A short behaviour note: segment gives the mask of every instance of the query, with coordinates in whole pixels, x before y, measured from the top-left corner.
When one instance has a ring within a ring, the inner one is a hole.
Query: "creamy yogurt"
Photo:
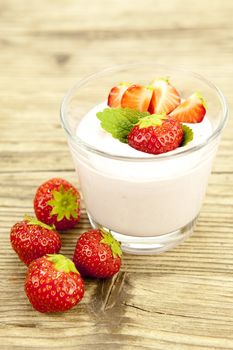
[[[166,154],[170,157],[161,157],[140,152],[115,139],[101,128],[100,123],[96,116],[97,112],[106,108],[106,103],[102,103],[90,110],[82,119],[77,128],[77,136],[86,143],[95,148],[108,154],[104,156],[97,153],[78,149],[70,142],[71,150],[79,177],[86,207],[91,219],[102,226],[124,235],[142,237],[153,237],[173,232],[187,225],[196,218],[200,210],[217,144],[210,147],[201,148],[195,151],[178,154],[182,149],[180,148]],[[194,141],[183,147],[188,150],[194,146],[205,141],[212,133],[212,126],[207,115],[200,124],[187,124],[194,130]],[[122,159],[114,156],[133,157],[130,159]]]

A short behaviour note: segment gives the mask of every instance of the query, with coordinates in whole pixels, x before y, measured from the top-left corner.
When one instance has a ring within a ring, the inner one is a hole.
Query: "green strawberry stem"
[[[109,246],[111,248],[113,257],[116,258],[119,256],[119,258],[122,254],[121,245],[121,243],[116,240],[112,235],[110,231],[106,231],[105,229],[101,228],[100,231],[102,235],[103,238],[102,239],[100,242],[105,244]]]
[[[130,86],[131,84],[132,83],[126,82],[120,82],[119,86]]]
[[[56,215],[57,215],[57,221],[61,221],[64,217],[65,218],[69,220],[72,218],[77,218],[78,216],[78,204],[77,200],[78,200],[77,194],[75,194],[71,188],[69,190],[65,190],[63,186],[60,186],[59,191],[54,190],[52,191],[53,197],[54,198],[50,200],[46,203],[52,207],[52,210],[50,214],[51,216]]]
[[[31,217],[25,214],[24,219],[24,220],[27,221],[28,226],[29,225],[36,225],[49,230],[54,230],[55,228],[54,226],[50,226],[40,221],[33,217]]]
[[[63,271],[67,273],[72,272],[79,274],[79,273],[74,264],[72,261],[61,254],[47,254],[47,259],[53,263],[56,270],[59,271]]]
[[[147,85],[146,88],[151,91],[155,90],[154,89],[154,86],[152,85]]]
[[[169,77],[160,77],[155,80],[157,81],[162,81],[160,80],[167,82],[165,83],[169,83]]]
[[[206,110],[207,108],[207,104],[205,100],[199,91],[196,91],[194,94],[198,97],[205,108]]]
[[[152,126],[158,126],[162,125],[162,121],[168,118],[165,114],[152,114],[152,115],[141,118],[137,124],[138,124],[140,129]]]

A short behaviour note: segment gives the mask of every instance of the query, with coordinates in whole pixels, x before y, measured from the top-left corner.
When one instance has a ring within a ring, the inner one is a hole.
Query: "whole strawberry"
[[[82,279],[73,262],[62,255],[58,254],[50,254],[40,258],[32,262],[29,266],[25,282],[25,291],[30,302],[35,309],[40,312],[62,312],[70,309],[80,302],[84,294],[84,284]]]
[[[63,179],[59,178],[54,178],[44,183],[37,189],[34,200],[34,207],[35,213],[37,217],[40,221],[44,222],[49,225],[53,225],[59,230],[65,230],[74,227],[76,223],[80,220],[80,195],[77,189],[71,184],[67,181]]]
[[[140,151],[152,154],[159,154],[174,150],[182,143],[184,133],[183,131],[182,124],[178,121],[172,118],[169,118],[164,115],[150,115],[139,120],[139,122],[133,127],[128,136],[128,144],[132,147]]]
[[[24,221],[18,222],[11,228],[10,239],[13,248],[23,262],[28,265],[34,260],[46,254],[58,253],[61,247],[61,241],[60,236],[56,230],[52,227],[45,224],[34,218],[28,217],[26,215]]]
[[[73,258],[73,260],[77,268],[83,276],[98,278],[108,278],[112,276],[119,271],[121,264],[121,257],[122,253],[120,243],[114,239],[110,232],[108,232],[103,229],[98,229],[92,230],[86,232],[81,235],[77,242],[76,247]]]

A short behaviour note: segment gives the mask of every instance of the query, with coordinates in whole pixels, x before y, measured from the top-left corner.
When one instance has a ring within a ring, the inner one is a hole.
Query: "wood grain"
[[[0,152],[0,231],[1,235],[0,260],[0,349],[74,349],[91,350],[116,349],[128,350],[139,349],[174,350],[233,349],[233,193],[233,119],[229,119],[214,165],[205,200],[195,233],[190,239],[175,249],[159,256],[137,256],[125,255],[121,272],[110,281],[86,281],[86,291],[84,301],[68,313],[56,315],[44,315],[33,311],[23,291],[26,268],[19,261],[9,245],[9,228],[26,213],[32,214],[32,201],[37,185],[53,176],[65,177],[79,187],[59,119],[59,107],[64,93],[77,80],[85,75],[115,64],[147,59],[165,63],[179,64],[205,75],[222,89],[228,99],[229,107],[233,107],[232,59],[233,47],[232,0],[197,0],[193,2],[182,0],[142,0],[114,1],[106,0],[87,2],[83,0],[43,0],[39,1],[1,0],[0,5]],[[90,227],[83,204],[82,218],[79,226],[62,235],[63,247],[61,252],[71,257],[79,234]]]

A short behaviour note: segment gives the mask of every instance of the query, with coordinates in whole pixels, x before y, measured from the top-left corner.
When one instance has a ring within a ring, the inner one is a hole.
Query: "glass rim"
[[[151,61],[147,62],[139,62],[117,65],[109,67],[95,73],[90,74],[79,80],[71,87],[65,95],[62,101],[60,111],[60,118],[63,129],[65,130],[67,134],[78,146],[86,151],[97,154],[106,158],[115,159],[125,161],[132,161],[136,162],[145,161],[156,161],[164,159],[173,159],[197,151],[202,148],[203,148],[216,139],[223,129],[226,123],[228,114],[228,108],[226,99],[221,90],[210,81],[201,75],[197,73],[188,70],[180,66],[176,67],[168,65],[158,64]],[[75,136],[71,130],[67,122],[66,113],[66,107],[76,91],[90,81],[102,76],[107,73],[121,69],[126,69],[134,66],[138,66],[144,64],[152,64],[159,67],[181,72],[184,74],[192,76],[202,81],[215,91],[221,103],[222,109],[222,117],[217,128],[207,139],[200,143],[189,148],[183,149],[180,147],[179,151],[175,153],[167,152],[159,155],[147,154],[147,156],[133,157],[114,154],[102,151],[92,146],[85,142],[75,134]]]

